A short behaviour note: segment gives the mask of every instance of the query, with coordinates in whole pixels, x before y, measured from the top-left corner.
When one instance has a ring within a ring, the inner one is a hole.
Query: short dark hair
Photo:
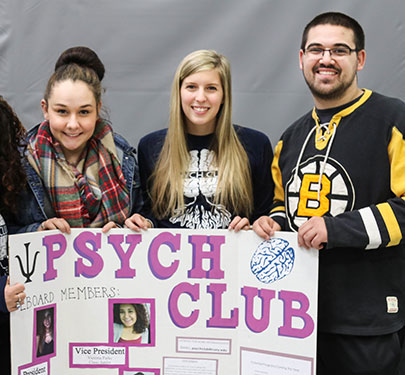
[[[307,24],[303,32],[301,44],[301,49],[304,50],[306,45],[309,31],[312,28],[319,25],[323,25],[327,24],[331,25],[342,26],[349,29],[353,31],[354,37],[355,46],[356,50],[363,50],[365,46],[365,37],[364,32],[360,24],[354,19],[345,14],[337,12],[327,12],[318,15],[311,21]]]

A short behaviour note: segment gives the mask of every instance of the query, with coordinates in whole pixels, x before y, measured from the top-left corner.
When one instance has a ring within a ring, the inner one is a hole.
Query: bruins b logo
[[[311,158],[302,163],[298,167],[298,174],[293,170],[291,178],[287,183],[285,192],[286,212],[290,227],[294,230],[298,230],[299,226],[312,216],[321,216],[326,215],[335,216],[343,212],[352,210],[354,203],[354,190],[353,185],[348,174],[341,164],[334,159],[328,158],[326,165],[319,184],[321,166],[324,160],[324,156],[319,155]]]

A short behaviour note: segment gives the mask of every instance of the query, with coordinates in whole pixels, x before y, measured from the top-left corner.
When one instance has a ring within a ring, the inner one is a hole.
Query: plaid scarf
[[[43,122],[39,127],[38,132],[29,139],[29,147],[30,151],[29,162],[41,177],[48,192],[57,217],[63,218],[73,227],[101,227],[111,220],[121,225],[129,214],[129,195],[117,155],[111,127],[107,122],[100,120],[96,123],[94,134],[88,141],[87,146],[77,166],[68,163],[58,142],[54,140],[51,134],[48,121]]]

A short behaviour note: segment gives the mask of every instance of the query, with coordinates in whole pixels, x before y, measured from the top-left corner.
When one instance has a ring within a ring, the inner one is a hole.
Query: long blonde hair
[[[184,79],[192,74],[203,71],[216,70],[219,74],[224,94],[223,103],[217,115],[217,123],[212,147],[215,154],[214,162],[218,169],[218,182],[214,198],[214,202],[222,205],[240,215],[249,216],[253,208],[253,198],[250,167],[248,157],[233,127],[231,117],[232,109],[230,64],[226,57],[212,50],[199,50],[191,53],[184,58],[177,68],[172,84],[170,108],[170,119],[167,134],[160,154],[152,176],[152,186],[151,191],[152,209],[156,217],[160,219],[174,214],[175,210],[184,206],[184,197],[183,193],[184,173],[188,170],[190,158],[186,140],[186,128],[183,111],[181,105],[180,89]]]

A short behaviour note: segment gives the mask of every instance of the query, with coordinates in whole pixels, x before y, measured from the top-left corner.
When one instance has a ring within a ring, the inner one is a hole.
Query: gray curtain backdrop
[[[405,0],[342,0],[338,1],[314,0],[0,0],[0,93],[11,103],[27,129],[42,120],[40,100],[57,58],[64,49],[77,45],[89,46],[99,54],[106,67],[104,103],[114,128],[136,146],[140,138],[147,133],[167,126],[168,120],[170,86],[176,67],[185,55],[196,49],[215,49],[228,57],[232,64],[233,90],[233,119],[235,123],[261,130],[269,136],[274,146],[282,132],[288,125],[312,107],[312,100],[299,68],[298,55],[302,30],[315,15],[327,11],[342,11],[357,19],[365,30],[367,56],[365,69],[359,73],[359,85],[388,95],[405,99]]]

